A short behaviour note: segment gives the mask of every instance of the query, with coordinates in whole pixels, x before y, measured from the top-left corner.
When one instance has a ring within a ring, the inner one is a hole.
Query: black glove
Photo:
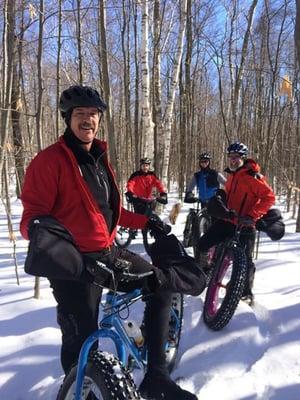
[[[184,202],[187,203],[194,203],[198,201],[198,199],[194,196],[192,192],[187,192],[185,195]]]
[[[134,198],[136,198],[136,196],[131,192],[129,191],[125,193],[126,200],[130,203],[132,203]]]
[[[156,215],[152,215],[148,220],[146,224],[146,228],[147,228],[152,232],[154,236],[164,235],[168,235],[171,231],[171,229],[172,229],[170,225],[166,224]]]
[[[159,197],[156,199],[157,201],[158,202],[165,205],[166,204],[168,203],[167,193],[163,192],[161,192]]]
[[[84,263],[89,274],[93,277],[93,281],[100,286],[115,289],[118,282],[122,280],[122,275],[124,271],[128,271],[131,267],[131,263],[123,259],[115,258],[113,253],[109,252],[106,255],[102,256],[97,253],[93,253],[83,254]]]
[[[238,219],[239,224],[243,225],[244,226],[254,226],[255,224],[253,217],[252,217],[248,215],[244,216],[239,217],[239,221]]]
[[[224,218],[232,220],[232,218],[233,220],[235,216],[236,218],[236,212],[233,210],[229,209],[225,212],[224,217]]]

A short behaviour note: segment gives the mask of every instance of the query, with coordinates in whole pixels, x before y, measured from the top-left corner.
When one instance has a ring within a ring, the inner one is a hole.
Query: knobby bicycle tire
[[[234,313],[242,296],[245,284],[247,273],[246,257],[244,250],[240,247],[231,247],[229,248],[225,248],[223,254],[216,259],[214,268],[208,286],[205,299],[203,315],[203,319],[206,325],[211,329],[216,331],[222,329],[228,324]],[[219,292],[223,278],[231,267],[231,272],[230,279],[226,287],[226,294],[219,305]]]
[[[117,246],[118,247],[124,249],[122,248],[127,248],[130,244],[133,238],[133,237],[131,229],[127,228],[119,227],[115,238],[115,242]]]
[[[99,400],[111,400],[115,399],[122,400],[140,400],[141,398],[130,374],[121,364],[117,358],[110,354],[94,351],[89,357],[84,376],[84,382],[81,400],[88,400],[91,398]],[[73,400],[75,392],[77,366],[74,366],[66,376],[57,396],[57,400]]]
[[[169,326],[168,341],[166,348],[166,356],[167,366],[170,373],[171,373],[175,366],[181,335],[183,319],[184,302],[184,298],[183,294],[177,293],[172,294],[172,301],[171,306],[173,311],[171,311],[169,322]]]

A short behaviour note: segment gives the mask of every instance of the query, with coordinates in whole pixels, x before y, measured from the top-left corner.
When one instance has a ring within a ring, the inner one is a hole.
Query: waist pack
[[[260,219],[256,222],[256,228],[258,231],[262,231],[266,233],[270,238],[271,240],[275,241],[279,240],[284,236],[285,232],[285,225],[280,210],[276,208],[271,208],[273,209],[269,209],[267,213]]]
[[[189,294],[195,296],[199,295],[204,289],[206,285],[206,278],[204,273],[194,258],[189,256],[180,242],[175,235],[172,234],[167,236],[166,235],[162,236],[153,243],[150,248],[150,254],[153,265],[166,271],[167,275],[171,282],[171,285],[175,292]]]
[[[57,279],[78,280],[84,269],[84,265],[81,253],[75,244],[72,235],[54,218],[50,216],[41,216],[33,219],[29,225],[29,232],[30,240],[27,255],[24,266],[25,272],[31,275]]]

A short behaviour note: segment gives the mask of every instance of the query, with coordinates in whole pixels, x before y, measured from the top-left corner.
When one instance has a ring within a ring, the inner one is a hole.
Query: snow
[[[216,332],[210,331],[204,324],[201,316],[203,307],[204,295],[194,298],[188,295],[185,300],[184,323],[177,365],[172,376],[179,381],[182,387],[197,394],[199,400],[215,399],[230,400],[298,400],[300,396],[300,272],[299,264],[300,250],[300,234],[295,233],[295,222],[289,214],[284,214],[286,225],[286,236],[279,242],[272,242],[263,235],[260,242],[254,291],[256,300],[253,309],[241,301],[231,321],[223,330]],[[56,322],[55,302],[46,279],[41,279],[41,294],[39,300],[33,299],[34,278],[24,274],[23,267],[27,245],[18,232],[18,226],[22,209],[18,200],[13,200],[12,207],[14,228],[17,234],[17,256],[20,286],[16,281],[12,244],[9,242],[4,208],[0,206],[0,333],[1,340],[0,355],[0,399],[11,400],[54,400],[63,377],[59,359],[61,334]],[[188,205],[183,205],[177,221],[172,230],[181,239]],[[146,257],[140,236],[131,244],[131,249]],[[141,306],[133,308],[131,317],[139,320],[142,310]],[[169,211],[176,200],[174,195],[163,213],[166,220]],[[137,385],[142,377],[142,373],[134,373]],[[114,350],[112,346],[105,342],[104,349]]]

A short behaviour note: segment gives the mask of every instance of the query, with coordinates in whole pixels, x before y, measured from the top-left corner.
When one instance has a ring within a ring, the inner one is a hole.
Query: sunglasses
[[[241,156],[237,155],[228,155],[228,159],[232,160],[236,160],[241,159]]]

